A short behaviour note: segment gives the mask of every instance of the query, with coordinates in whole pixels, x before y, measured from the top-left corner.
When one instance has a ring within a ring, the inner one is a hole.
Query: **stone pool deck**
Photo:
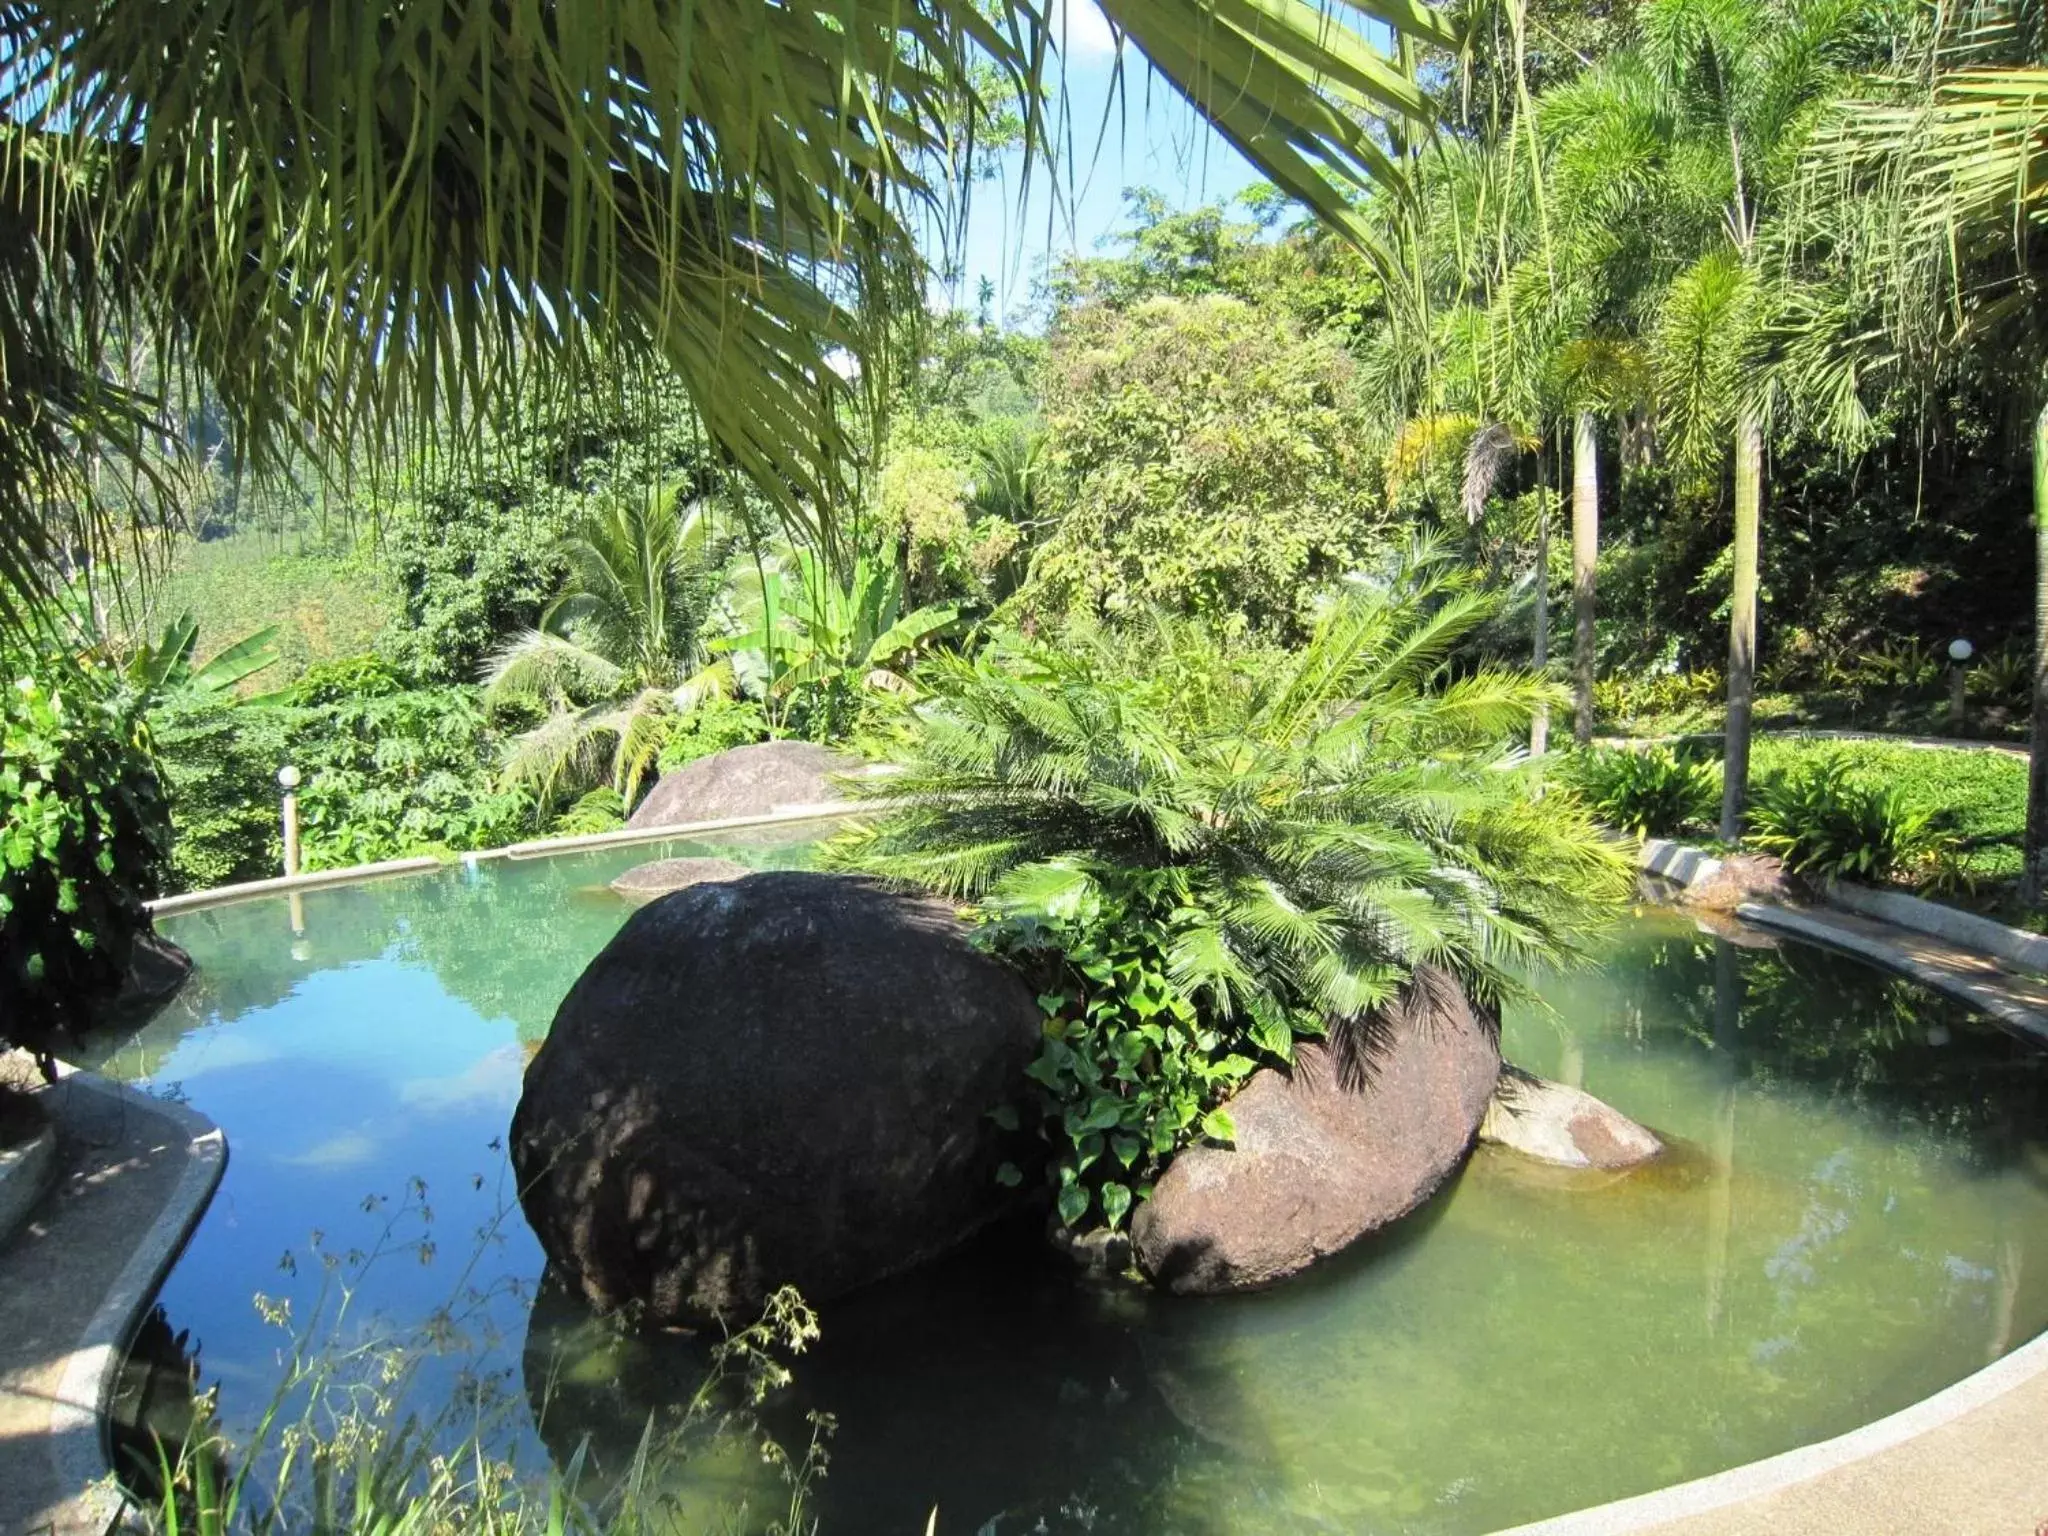
[[[60,1166],[56,1183],[0,1253],[0,1536],[100,1536],[121,1516],[122,1504],[110,1485],[103,1417],[125,1349],[165,1273],[214,1192],[224,1168],[226,1149],[220,1130],[191,1110],[85,1074],[73,1074],[37,1091],[58,1129]]]

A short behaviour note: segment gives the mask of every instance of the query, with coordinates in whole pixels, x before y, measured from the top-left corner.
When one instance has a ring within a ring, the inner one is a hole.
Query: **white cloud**
[[[1115,52],[1116,40],[1107,20],[1094,0],[1055,0],[1050,11],[1050,36],[1068,64],[1086,60],[1107,58]]]

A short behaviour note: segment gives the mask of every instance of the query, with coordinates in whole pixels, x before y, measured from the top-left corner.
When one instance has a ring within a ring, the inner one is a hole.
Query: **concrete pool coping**
[[[519,861],[594,850],[680,840],[754,828],[839,819],[887,806],[886,800],[783,805],[759,814],[663,826],[528,841],[441,858],[422,856],[239,883],[160,898],[145,904],[152,917],[171,916],[241,901],[302,892],[372,880],[432,872],[503,859]]]
[[[206,1209],[224,1172],[227,1149],[223,1132],[196,1110],[81,1071],[60,1068],[59,1081],[42,1090],[67,1146],[65,1171],[28,1224],[0,1254],[0,1317],[11,1302],[30,1308],[40,1321],[13,1320],[0,1333],[0,1414],[10,1431],[0,1442],[0,1462],[13,1464],[0,1482],[0,1528],[64,1536],[107,1531],[126,1505],[112,1481],[107,1424],[123,1360],[167,1273]]]

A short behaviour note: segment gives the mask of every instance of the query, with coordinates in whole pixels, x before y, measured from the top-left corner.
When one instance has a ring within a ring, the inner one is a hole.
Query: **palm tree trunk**
[[[1537,674],[1545,673],[1548,665],[1549,625],[1548,563],[1549,559],[1549,524],[1546,489],[1538,499],[1539,523],[1536,546],[1536,582],[1534,595],[1532,665]],[[1531,757],[1540,757],[1546,754],[1550,721],[1548,702],[1539,703],[1531,723],[1530,751]]]
[[[1573,683],[1574,693],[1574,739],[1582,746],[1592,737],[1596,634],[1596,568],[1599,534],[1599,483],[1596,420],[1591,411],[1580,411],[1575,424],[1572,529],[1574,621]]]
[[[1728,674],[1728,700],[1724,752],[1724,797],[1720,826],[1721,840],[1733,844],[1740,836],[1746,807],[1757,634],[1757,605],[1763,465],[1762,423],[1751,411],[1744,410],[1738,418],[1735,461],[1735,515]]]
[[[2036,421],[2033,438],[2032,481],[2037,553],[2035,604],[2036,638],[2030,733],[2030,761],[2021,889],[2024,903],[2038,906],[2048,883],[2048,406],[2044,406]]]

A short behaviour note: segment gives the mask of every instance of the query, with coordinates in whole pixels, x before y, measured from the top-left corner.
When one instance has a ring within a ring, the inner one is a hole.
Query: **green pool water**
[[[1266,1295],[1192,1302],[1082,1286],[1028,1233],[1004,1233],[932,1270],[822,1307],[823,1337],[770,1417],[796,1435],[813,1409],[836,1417],[831,1465],[811,1507],[826,1532],[919,1532],[936,1504],[941,1531],[1478,1533],[1697,1476],[1846,1430],[1950,1383],[2048,1327],[2048,1084],[2039,1054],[1908,984],[1811,948],[1741,948],[1661,909],[1644,909],[1593,971],[1542,985],[1552,1011],[1521,1010],[1506,1022],[1506,1053],[1527,1069],[1581,1084],[1667,1136],[1672,1156],[1630,1176],[1561,1174],[1483,1147],[1444,1195],[1398,1230]],[[703,1367],[698,1341],[617,1337],[542,1283],[542,1256],[511,1201],[502,1141],[527,1053],[577,973],[628,914],[603,883],[651,857],[710,851],[764,865],[801,864],[805,848],[687,844],[481,866],[303,895],[254,901],[166,920],[200,969],[171,1008],[133,1039],[105,1045],[104,1070],[184,1097],[225,1127],[232,1151],[223,1185],[161,1296],[169,1329],[185,1331],[233,1429],[267,1403],[288,1336],[256,1315],[258,1292],[306,1320],[350,1276],[349,1340],[445,1321],[448,1344],[411,1385],[413,1410],[470,1404],[504,1451],[533,1471],[585,1452],[599,1472],[627,1458],[651,1411],[692,1391]],[[695,1474],[717,1492],[755,1486],[772,1513],[772,1474],[724,1458]]]

